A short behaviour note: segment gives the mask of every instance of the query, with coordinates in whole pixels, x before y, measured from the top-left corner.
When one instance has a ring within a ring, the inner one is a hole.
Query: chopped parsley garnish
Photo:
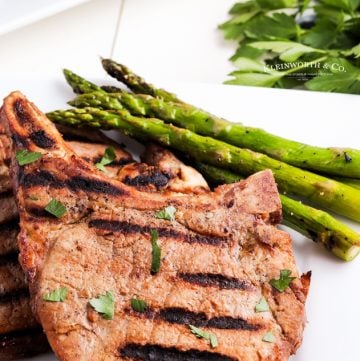
[[[151,273],[154,274],[158,273],[160,269],[161,259],[161,249],[157,242],[158,238],[158,232],[155,230],[151,230],[151,236],[152,254]]]
[[[174,221],[175,219],[176,208],[173,206],[168,206],[162,210],[158,211],[155,215],[156,218],[170,221]]]
[[[264,335],[262,339],[264,342],[273,343],[275,342],[275,337],[271,331],[268,332]]]
[[[134,311],[142,313],[146,311],[147,307],[147,305],[145,301],[135,297],[131,299],[131,306]]]
[[[344,152],[344,155],[346,163],[348,163],[352,162],[352,157],[346,152]]]
[[[96,163],[95,166],[100,170],[104,172],[106,172],[105,166],[110,164],[116,159],[116,155],[114,147],[110,146],[111,147],[107,147],[102,158],[101,158],[100,162]]]
[[[168,221],[174,221],[175,219],[176,208],[173,206],[168,206],[160,211],[155,213],[155,217],[159,219],[164,219]]]
[[[255,307],[255,311],[256,313],[265,312],[269,311],[269,306],[264,296],[263,298],[263,295],[258,303]]]
[[[203,330],[192,325],[189,325],[189,327],[191,331],[196,337],[204,339],[210,342],[211,348],[215,348],[219,345],[218,344],[217,338],[215,334],[204,331]]]
[[[42,153],[38,152],[32,152],[25,150],[20,150],[16,152],[16,159],[18,162],[20,166],[21,166],[32,163],[39,159],[42,155]]]
[[[66,300],[68,292],[68,289],[65,287],[59,287],[61,288],[51,291],[43,296],[43,300],[45,301],[52,302],[63,302]]]
[[[278,279],[271,279],[269,284],[280,292],[283,292],[289,287],[290,283],[297,277],[290,277],[292,271],[288,270],[285,269],[280,271],[280,278]]]
[[[30,195],[28,198],[33,201],[35,201],[39,200],[39,198],[33,195]]]
[[[105,295],[101,295],[97,298],[94,298],[89,301],[89,303],[94,310],[100,314],[101,314],[104,319],[110,320],[114,318],[115,304],[114,295],[113,291],[107,291]]]
[[[60,218],[64,215],[65,215],[67,211],[65,206],[60,202],[55,199],[52,199],[47,205],[45,208],[46,211],[51,214],[58,218]]]

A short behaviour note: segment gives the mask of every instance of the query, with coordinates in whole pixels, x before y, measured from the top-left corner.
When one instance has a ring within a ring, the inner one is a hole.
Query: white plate
[[[359,147],[360,124],[358,118],[359,96],[332,94],[245,87],[239,87],[198,84],[166,84],[167,88],[171,89],[184,99],[233,121],[240,121],[252,126],[258,126],[276,134],[321,146],[342,146]],[[360,318],[359,300],[360,296],[360,258],[350,263],[343,263],[309,240],[291,230],[298,267],[302,272],[313,270],[312,284],[307,304],[308,324],[305,330],[304,341],[296,356],[292,357],[291,361],[354,361],[360,359],[360,352],[357,347]],[[62,79],[26,79],[13,78],[0,81],[0,96],[4,97],[9,91],[18,89],[22,91],[44,111],[67,107],[65,102],[74,96]],[[54,361],[54,357],[50,355],[31,359],[35,361]],[[347,222],[359,230],[359,225]]]
[[[88,1],[90,0],[18,0],[14,1],[4,0],[0,0],[0,34],[3,34],[55,14],[67,9]]]

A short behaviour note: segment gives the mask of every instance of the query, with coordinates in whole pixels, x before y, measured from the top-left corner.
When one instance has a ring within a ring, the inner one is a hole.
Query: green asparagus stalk
[[[238,123],[233,123],[213,115],[192,105],[182,102],[176,97],[162,96],[153,85],[149,85],[141,78],[126,67],[106,58],[103,64],[108,73],[125,84],[136,93],[148,94],[148,97],[132,95],[138,99],[138,107],[132,107],[135,101],[131,99],[131,105],[127,104],[128,97],[118,97],[124,106],[129,106],[129,110],[133,113],[159,118],[178,126],[189,129],[199,134],[213,137],[231,144],[263,153],[289,164],[302,168],[331,175],[354,178],[360,178],[360,150],[345,148],[321,148],[286,139],[269,133],[261,129],[248,127]],[[154,99],[150,97],[155,95],[159,99]]]
[[[66,80],[76,94],[80,94],[92,92],[97,91],[102,92],[102,89],[98,86],[96,84],[92,83],[78,75],[67,69],[64,69],[63,72],[66,79]]]
[[[79,95],[73,100],[69,102],[69,104],[79,108],[88,107],[93,107],[108,110],[120,110],[125,108],[129,110],[132,114],[146,116],[157,116],[164,118],[163,111],[166,107],[164,102],[160,99],[141,95],[135,95],[130,93],[124,92],[119,88],[111,86],[102,86],[101,88],[103,92],[91,92]],[[355,188],[360,189],[360,179],[337,177],[335,179],[340,182],[344,183]],[[160,109],[155,113],[152,108]],[[80,85],[78,87],[85,90],[85,88]],[[176,106],[181,106],[183,105],[176,104]],[[81,79],[86,82],[82,77]]]
[[[133,116],[126,110],[108,111],[90,108],[51,112],[47,115],[53,121],[66,124],[81,126],[85,125],[105,129],[117,129],[128,135],[157,142],[163,145],[182,151],[198,161],[229,169],[235,172],[248,175],[266,169],[272,170],[281,191],[300,196],[325,208],[360,222],[360,191],[356,189],[325,177],[297,168],[269,157],[263,154],[240,148],[209,137],[202,136],[185,129],[166,124],[158,119],[141,118]]]
[[[351,178],[347,178],[337,177],[334,179],[336,180],[343,183],[348,185],[354,188],[360,189],[360,179]]]
[[[158,97],[163,99],[167,101],[177,102],[181,102],[181,100],[177,98],[177,96],[165,90],[157,88],[153,85],[148,83],[143,79],[139,76],[134,73],[128,68],[125,65],[119,64],[110,59],[102,59],[102,63],[103,67],[108,74],[123,83],[127,85],[129,89],[130,89],[136,93],[141,93],[148,94],[154,97]]]
[[[346,261],[350,261],[356,257],[360,251],[360,234],[356,232],[324,211],[305,205],[299,201],[294,200],[284,195],[280,194],[280,198],[282,203],[283,213],[284,218],[283,223],[296,230],[307,237],[311,239],[315,242],[321,244],[335,255],[340,258]],[[219,168],[202,163],[195,163],[194,165],[204,176],[207,180],[216,185],[233,183],[245,178],[230,171]]]

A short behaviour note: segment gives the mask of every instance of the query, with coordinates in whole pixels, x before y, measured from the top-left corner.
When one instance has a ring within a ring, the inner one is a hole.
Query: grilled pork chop
[[[38,353],[47,351],[49,347],[45,336],[41,328],[36,321],[31,311],[28,289],[22,269],[17,261],[18,251],[17,241],[18,229],[18,221],[14,220],[0,225],[0,346],[0,361],[32,356]],[[77,131],[72,133],[69,129],[60,127],[64,138],[73,150],[84,159],[92,163],[97,163],[101,158],[107,146],[112,145],[115,149],[117,157],[113,163],[106,166],[107,176],[125,178],[131,183],[137,185],[136,179],[142,178],[141,190],[154,191],[154,178],[146,176],[148,174],[156,174],[158,178],[166,180],[158,188],[162,191],[172,191],[174,183],[178,192],[198,192],[200,186],[206,185],[205,181],[196,171],[190,172],[194,178],[188,177],[186,181],[177,179],[179,175],[177,169],[188,168],[168,151],[151,145],[146,151],[148,155],[152,152],[159,152],[162,156],[157,155],[157,162],[153,161],[151,167],[145,164],[133,163],[129,165],[134,170],[129,175],[129,168],[121,166],[132,161],[129,154],[108,138],[99,133],[87,130],[87,133]],[[6,169],[6,174],[9,174],[10,147],[4,147],[9,144],[7,135],[0,144],[1,163]],[[14,205],[13,209],[5,210],[4,203],[0,200],[1,210],[8,219],[17,216],[17,208],[11,194],[7,192]],[[172,169],[167,168],[165,159],[171,159]],[[86,139],[91,134],[92,144]],[[10,176],[4,179],[10,185]],[[146,172],[144,176],[140,171]],[[180,180],[182,187],[178,186]]]
[[[18,254],[17,237],[19,229],[17,217],[18,213],[12,192],[9,171],[9,167],[11,151],[9,137],[4,134],[0,134],[0,193],[0,228],[0,361],[5,360],[7,361],[24,357],[30,357],[39,353],[49,350],[49,346],[45,334],[33,315],[30,305],[29,291],[24,274],[18,261]],[[112,165],[106,166],[108,173],[115,174],[120,164],[126,164],[133,161],[130,155],[106,137],[100,135],[93,131],[92,140],[105,142],[105,144],[92,143],[90,148],[89,143],[78,142],[85,137],[80,133],[73,134],[69,137],[69,130],[62,127],[67,139],[71,138],[68,144],[87,160],[94,163],[99,161],[108,145],[114,145],[116,158]],[[0,125],[0,130],[4,131]]]
[[[270,171],[261,172],[239,183],[218,187],[215,192],[194,196],[182,196],[145,193],[108,178],[73,153],[50,122],[19,93],[14,93],[5,100],[2,115],[8,122],[9,132],[14,140],[14,150],[40,151],[43,155],[37,162],[21,167],[13,160],[17,200],[20,211],[20,248],[22,265],[28,277],[34,309],[47,335],[50,344],[60,360],[207,360],[211,361],[250,360],[285,361],[301,343],[305,317],[304,305],[309,284],[309,275],[299,278],[293,257],[289,235],[275,228],[281,217],[281,208],[275,182]],[[105,319],[89,306],[89,301],[110,291],[114,293],[115,312],[113,319]],[[153,258],[150,236],[152,230],[157,230],[162,256],[159,273],[152,274],[151,269]],[[269,280],[277,278],[282,269],[290,270],[294,279],[283,293],[270,286]],[[210,348],[206,341],[193,335],[189,330],[189,324],[217,335],[218,347]],[[68,212],[60,219],[52,216],[43,209],[51,199],[61,200]],[[43,295],[60,287],[68,287],[68,296],[64,302],[46,302]],[[172,222],[155,217],[154,213],[170,205],[176,207],[176,220]],[[131,309],[130,302],[134,296],[147,302],[146,311],[142,313]],[[255,313],[255,307],[263,295],[271,308],[269,312]],[[269,331],[274,339],[269,338],[263,338]],[[39,200],[33,201],[30,197],[35,194]]]

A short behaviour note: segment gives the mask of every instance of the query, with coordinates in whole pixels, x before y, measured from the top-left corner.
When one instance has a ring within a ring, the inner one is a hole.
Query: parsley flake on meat
[[[155,215],[156,218],[170,221],[174,221],[175,220],[176,208],[173,206],[168,206],[162,210],[158,211]]]
[[[53,290],[49,292],[43,296],[43,300],[49,302],[63,302],[66,300],[68,293],[68,289],[65,287],[60,287],[59,289]]]
[[[110,146],[111,147],[107,147],[102,158],[101,158],[100,162],[96,163],[95,166],[100,170],[104,172],[106,172],[105,166],[110,164],[116,159],[116,155],[114,147]]]
[[[290,284],[296,277],[290,277],[291,274],[291,270],[287,270],[285,269],[280,271],[280,278],[278,279],[271,279],[270,281],[270,285],[280,292],[283,292],[288,288]]]
[[[51,214],[58,218],[60,218],[66,214],[67,210],[65,206],[60,202],[55,199],[52,199],[47,205],[45,208],[46,211]]]
[[[21,166],[32,163],[41,158],[42,154],[43,153],[37,152],[33,152],[25,150],[20,150],[16,152],[16,159],[18,162],[20,166]]]
[[[211,348],[216,348],[218,345],[217,336],[212,333],[204,331],[203,330],[192,325],[189,325],[189,327],[191,331],[196,337],[204,339],[209,341],[211,346]]]
[[[114,295],[113,291],[107,291],[105,295],[101,295],[97,298],[94,298],[89,301],[89,303],[94,310],[100,314],[101,314],[104,319],[110,320],[114,318],[115,304]]]

